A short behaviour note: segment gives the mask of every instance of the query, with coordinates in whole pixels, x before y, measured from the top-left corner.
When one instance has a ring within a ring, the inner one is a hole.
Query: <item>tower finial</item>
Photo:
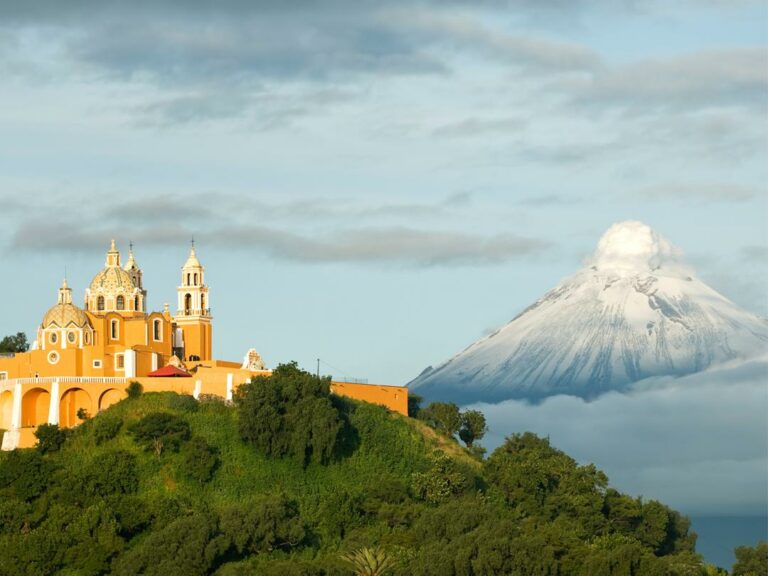
[[[114,252],[115,250],[116,252],[116,242],[114,238],[112,238],[111,241],[110,251]]]

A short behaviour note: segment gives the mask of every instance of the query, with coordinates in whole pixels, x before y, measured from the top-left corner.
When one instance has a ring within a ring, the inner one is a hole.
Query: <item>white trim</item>
[[[116,353],[114,356],[114,370],[119,371],[124,371],[125,369],[125,355],[122,353]],[[118,362],[118,358],[122,358],[122,362],[123,366],[119,368]]]
[[[234,376],[232,373],[228,373],[226,383],[226,401],[231,402],[233,399],[233,384]]]
[[[131,349],[126,349],[124,355],[124,369],[125,371],[124,376],[127,378],[131,378],[136,376],[136,352]]]
[[[55,350],[53,350],[48,353],[47,358],[48,363],[53,365],[57,364],[60,360],[61,359],[60,354]]]
[[[202,381],[200,380],[196,380],[194,389],[193,393],[193,397],[197,400],[199,397],[201,393],[202,389]]]
[[[50,397],[48,421],[49,424],[59,424],[59,409],[60,405],[59,386],[59,382],[57,378],[51,384]]]
[[[151,371],[153,372],[157,370],[158,368],[158,354],[153,352],[151,355]]]
[[[92,362],[92,368],[96,369],[100,369],[103,368],[103,363],[101,359],[94,359]]]

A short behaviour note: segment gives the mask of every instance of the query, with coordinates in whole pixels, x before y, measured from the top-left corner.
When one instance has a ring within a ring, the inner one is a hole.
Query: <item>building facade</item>
[[[194,243],[181,270],[181,281],[177,289],[177,308],[174,316],[165,305],[162,312],[147,310],[147,292],[143,286],[143,273],[137,263],[131,246],[125,266],[113,240],[107,253],[104,267],[95,275],[85,292],[83,308],[76,306],[66,279],[58,290],[56,303],[45,313],[29,352],[0,356],[0,430],[4,430],[3,450],[34,445],[34,429],[43,422],[72,427],[81,421],[80,415],[92,415],[125,397],[126,383],[138,380],[148,392],[168,390],[195,395],[212,394],[231,400],[234,389],[255,375],[270,373],[254,350],[249,351],[242,363],[213,359],[213,328],[209,293],[204,268],[198,259]],[[407,388],[340,382],[332,383],[334,393],[383,405],[407,415]],[[183,365],[192,375],[188,378],[160,378],[149,375],[168,364]]]

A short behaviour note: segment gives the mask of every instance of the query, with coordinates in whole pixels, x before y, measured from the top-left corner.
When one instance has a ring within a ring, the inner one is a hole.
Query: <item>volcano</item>
[[[680,251],[644,223],[632,221],[615,224],[602,236],[594,255],[586,267],[564,281],[500,329],[474,343],[436,368],[429,367],[408,384],[410,389],[430,400],[452,401],[462,404],[520,399],[536,401],[558,394],[575,395],[589,400],[611,390],[624,390],[633,382],[655,376],[681,376],[698,372],[715,364],[763,353],[768,349],[768,322],[741,308],[698,279],[682,261]]]

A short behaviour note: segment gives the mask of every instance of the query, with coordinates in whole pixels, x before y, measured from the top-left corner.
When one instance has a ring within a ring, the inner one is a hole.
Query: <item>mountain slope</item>
[[[691,374],[717,363],[762,352],[768,347],[768,323],[742,309],[694,277],[680,261],[678,251],[646,225],[638,222],[622,222],[611,227],[601,239],[591,265],[566,280],[493,334],[476,342],[437,368],[426,370],[409,384],[411,389],[427,397],[467,403],[478,401],[494,402],[514,398],[537,399],[558,394],[568,394],[591,398],[609,390],[620,390],[632,382],[653,376]]]

